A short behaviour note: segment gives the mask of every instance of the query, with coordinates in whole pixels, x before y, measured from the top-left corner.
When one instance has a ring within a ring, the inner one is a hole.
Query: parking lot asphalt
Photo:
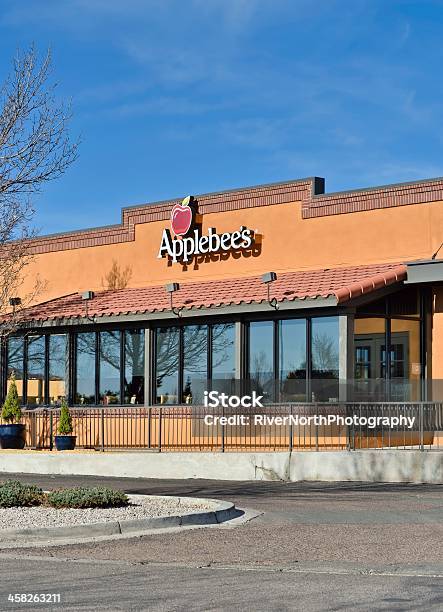
[[[101,484],[120,488],[130,493],[208,497],[234,501],[239,508],[249,508],[261,513],[254,520],[241,525],[153,534],[135,538],[60,546],[49,546],[13,551],[0,548],[2,575],[16,585],[16,576],[22,575],[27,585],[38,584],[42,566],[50,568],[55,581],[65,593],[67,609],[91,609],[101,601],[103,609],[203,610],[248,609],[264,610],[415,609],[441,609],[443,570],[443,486],[401,484],[244,482],[125,479],[65,476],[7,475],[48,489],[83,484]],[[62,567],[67,568],[75,584],[81,585],[83,573],[88,572],[89,600],[82,588],[77,601],[73,586],[65,587]],[[122,607],[110,596],[121,588]],[[100,580],[109,586],[104,597]],[[125,583],[123,578],[128,572],[132,577]],[[181,598],[173,585],[179,585]]]

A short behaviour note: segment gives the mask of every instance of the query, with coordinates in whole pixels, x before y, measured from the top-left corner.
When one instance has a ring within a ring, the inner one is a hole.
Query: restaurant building
[[[19,328],[3,343],[1,364],[2,395],[6,393],[9,377],[14,372],[23,404],[30,408],[58,405],[64,396],[72,407],[84,408],[97,406],[134,407],[201,404],[204,389],[232,390],[239,381],[258,390],[267,402],[415,401],[441,398],[437,381],[443,378],[443,248],[443,178],[328,194],[324,193],[324,180],[317,177],[206,194],[123,208],[121,224],[39,237],[32,242],[33,257],[22,288],[23,296],[31,291],[38,276],[45,284],[36,304],[21,310]]]

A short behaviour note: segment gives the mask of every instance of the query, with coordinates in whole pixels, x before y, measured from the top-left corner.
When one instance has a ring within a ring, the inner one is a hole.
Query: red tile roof
[[[383,287],[406,279],[406,266],[402,264],[377,264],[364,266],[281,273],[270,288],[270,296],[279,302],[332,297],[340,304]],[[262,282],[260,276],[242,278],[183,283],[173,295],[173,304],[175,308],[194,309],[233,305],[267,302],[267,288]],[[88,316],[93,317],[151,313],[170,310],[170,297],[163,285],[98,292],[88,303]],[[74,293],[28,308],[22,312],[22,320],[31,321],[39,321],[74,318],[81,318],[85,316],[85,303],[80,294]]]

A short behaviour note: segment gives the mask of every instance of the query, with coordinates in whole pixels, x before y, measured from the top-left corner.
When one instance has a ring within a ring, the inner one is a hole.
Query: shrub
[[[7,396],[3,405],[1,415],[2,419],[7,423],[18,423],[21,418],[21,410],[16,383],[14,374],[10,379],[10,384]]]
[[[20,506],[31,506],[40,505],[44,500],[44,494],[41,488],[31,485],[26,485],[16,481],[9,480],[0,485],[0,507],[6,508]]]
[[[58,427],[58,433],[61,435],[68,435],[72,434],[73,429],[72,424],[72,417],[65,399],[63,399],[61,405],[61,409],[59,422]]]
[[[46,499],[47,503],[51,506],[57,508],[104,508],[124,506],[129,503],[128,497],[123,492],[105,487],[93,487],[91,488],[81,487],[54,491],[47,494]]]

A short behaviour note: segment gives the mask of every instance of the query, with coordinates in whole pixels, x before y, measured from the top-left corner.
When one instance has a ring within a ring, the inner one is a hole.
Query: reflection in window
[[[67,398],[68,370],[68,346],[67,335],[63,334],[54,334],[49,336],[49,400],[50,404],[60,403],[62,399]]]
[[[125,359],[124,398],[124,404],[144,404],[144,378],[145,356],[144,329],[137,330],[128,330],[124,332],[125,336]]]
[[[95,374],[96,336],[94,332],[77,333],[76,354],[76,381],[75,404],[84,405],[88,405],[95,404]]]
[[[176,403],[179,401],[178,392],[179,368],[179,327],[171,327],[169,328],[158,328],[156,335],[156,401],[161,404],[172,403]]]
[[[389,356],[390,366],[390,378],[405,378],[405,346],[403,342],[396,342],[391,339],[390,352]],[[380,348],[380,357],[382,378],[386,376],[386,358],[387,358],[385,345],[383,344]]]
[[[27,403],[30,405],[39,405],[44,403],[45,389],[45,336],[28,336],[27,359]]]
[[[311,343],[312,367],[312,397],[313,401],[333,401],[338,400],[339,356],[339,326],[338,317],[317,317],[312,319]]]
[[[236,364],[235,349],[235,323],[221,323],[212,325],[211,330],[212,335],[211,340],[212,351],[211,356],[211,370],[212,374],[211,389],[230,394],[237,394],[238,390],[235,387]]]
[[[262,321],[260,322],[251,322],[249,330],[249,373],[252,389],[256,391],[259,395],[263,395],[264,401],[273,401],[274,368],[273,363],[273,353],[274,323],[271,321]]]
[[[361,345],[355,347],[355,378],[358,380],[367,380],[371,378],[371,345]]]
[[[235,378],[235,323],[223,323],[221,324],[216,324],[212,326],[212,379],[228,379],[230,380]]]
[[[207,388],[207,357],[208,335],[208,327],[205,325],[190,325],[183,328],[183,347],[184,353],[183,360],[183,402],[188,404],[193,403],[201,403],[203,400],[203,393]]]
[[[120,366],[121,358],[120,331],[107,331],[105,332],[100,332],[100,374],[99,379],[100,383],[99,394],[100,403],[105,405],[116,404],[120,404]]]
[[[305,319],[293,319],[279,321],[279,358],[281,401],[306,401],[306,323]]]
[[[23,337],[10,337],[8,341],[8,348],[7,359],[8,363],[7,367],[8,385],[9,390],[9,380],[12,375],[15,377],[19,399],[22,403],[23,399],[23,374],[24,352],[24,341]]]

